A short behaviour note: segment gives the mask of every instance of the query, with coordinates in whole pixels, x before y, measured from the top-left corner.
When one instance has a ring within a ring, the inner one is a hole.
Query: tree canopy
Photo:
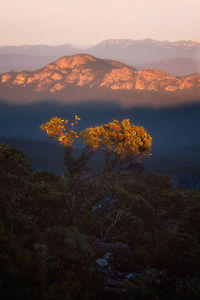
[[[87,128],[79,133],[74,130],[74,126],[77,125],[80,119],[76,114],[73,122],[69,123],[69,121],[60,119],[56,117],[52,118],[47,122],[40,126],[41,130],[45,131],[49,138],[56,138],[59,142],[67,147],[71,147],[77,138],[82,138],[83,142],[85,146],[92,150],[105,149],[109,152],[115,153],[122,159],[132,156],[141,156],[148,155],[151,149],[152,143],[152,138],[142,126],[138,126],[131,124],[129,119],[125,119],[121,122],[117,120],[114,120],[110,123],[94,127]]]

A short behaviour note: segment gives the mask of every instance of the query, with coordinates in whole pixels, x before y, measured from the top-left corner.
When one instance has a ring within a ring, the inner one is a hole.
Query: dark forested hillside
[[[94,174],[82,172],[84,166],[82,158],[69,161],[65,155],[65,163],[74,167],[69,169],[64,177],[45,171],[36,172],[30,166],[24,154],[16,149],[1,143],[0,148],[0,233],[0,286],[0,298],[4,300],[11,299],[67,299],[146,299],[150,300],[185,299],[200,299],[200,227],[200,195],[198,191],[178,188],[173,187],[168,177],[145,172],[135,168],[131,173],[118,175],[107,171]]]

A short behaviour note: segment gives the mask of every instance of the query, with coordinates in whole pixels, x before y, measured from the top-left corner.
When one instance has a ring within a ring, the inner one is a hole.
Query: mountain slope
[[[195,60],[190,58],[182,58],[178,57],[176,58],[172,58],[155,62],[156,63],[151,63],[139,66],[137,67],[140,69],[155,68],[166,72],[174,76],[185,76],[194,73],[199,73],[200,71],[200,61]]]
[[[137,70],[132,67],[116,61],[110,60],[103,60],[87,54],[79,54],[77,55],[63,57],[57,60],[41,69],[34,71],[14,72],[10,72],[0,75],[0,91],[2,99],[14,99],[17,101],[27,100],[32,101],[36,99],[44,99],[49,98],[60,99],[65,102],[72,100],[73,98],[77,100],[92,99],[117,99],[122,100],[127,98],[130,102],[140,97],[140,104],[146,103],[147,99],[151,96],[157,97],[164,93],[166,97],[175,96],[175,92],[185,96],[198,97],[200,90],[200,74],[194,74],[180,78],[172,76],[169,74],[155,69]]]
[[[83,52],[105,59],[114,59],[135,66],[152,63],[162,60],[181,57],[200,61],[200,43],[192,41],[178,41],[174,42],[166,41],[159,41],[151,39],[136,40],[128,39],[109,39],[111,40],[106,40],[92,47],[83,50],[72,45],[66,44],[57,46],[39,45],[6,46],[0,48],[0,62],[1,60],[1,55],[9,55],[14,64],[11,67],[9,60],[7,66],[5,63],[3,70],[0,63],[0,72],[7,72],[14,69],[20,70],[14,66],[18,66],[18,58],[14,60],[13,55],[24,55],[37,56],[31,60],[33,60],[30,69],[30,62],[27,61],[25,56],[23,64],[25,70],[38,69],[37,58],[43,56],[40,66],[44,66],[48,62],[45,58],[45,56],[57,58],[64,56],[77,54]],[[197,72],[192,67],[191,73]],[[184,74],[179,71],[182,76]]]
[[[110,39],[102,42],[87,50],[87,52],[102,58],[111,58],[116,59],[135,66],[140,64],[151,63],[161,60],[166,59],[179,57],[190,58],[200,60],[200,43],[192,41],[178,41],[174,42],[166,41],[159,41],[151,39],[138,40],[124,39]]]
[[[35,70],[45,66],[47,64],[51,62],[56,59],[57,59],[57,56],[36,56],[21,54],[3,54],[1,55],[0,56],[0,73],[8,72],[9,71],[14,70],[20,72],[24,70]]]
[[[11,46],[6,46],[0,47],[0,55],[5,54],[3,55],[12,54],[28,55],[37,56],[63,56],[67,54],[70,55],[80,52],[80,49],[79,49],[74,46],[70,44],[65,44],[63,45],[56,46],[46,45],[31,45]]]

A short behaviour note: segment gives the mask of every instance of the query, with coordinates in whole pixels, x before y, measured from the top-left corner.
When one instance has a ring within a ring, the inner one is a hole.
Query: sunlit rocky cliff
[[[182,77],[176,77],[162,71],[152,68],[144,70],[137,70],[130,66],[113,60],[100,59],[87,54],[80,54],[76,55],[62,57],[40,69],[35,71],[11,72],[5,73],[0,75],[0,98],[7,100],[11,100],[17,102],[32,101],[50,98],[65,101],[65,102],[95,99],[114,99],[124,102],[129,105],[137,104],[162,105],[164,102],[172,104],[177,97],[184,101],[194,99],[200,101],[200,74],[198,73]],[[170,100],[162,100],[166,98]]]

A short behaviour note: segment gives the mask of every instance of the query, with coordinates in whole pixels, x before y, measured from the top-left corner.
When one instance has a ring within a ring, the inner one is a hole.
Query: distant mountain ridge
[[[2,60],[1,55],[9,55],[13,61],[13,55],[27,55],[39,57],[44,57],[43,65],[39,65],[44,67],[47,62],[44,56],[55,57],[51,60],[66,56],[82,53],[85,53],[105,59],[114,59],[133,66],[137,66],[145,64],[151,64],[163,60],[181,57],[200,61],[200,43],[192,41],[178,41],[174,42],[166,41],[159,41],[151,39],[136,40],[128,39],[109,39],[111,40],[106,40],[94,46],[84,49],[76,47],[70,44],[66,44],[57,46],[39,45],[8,46],[0,47],[0,73],[1,72],[9,71],[16,68],[17,71],[22,71],[23,69],[15,62],[10,70],[10,64],[8,64],[7,68],[1,68],[1,62]],[[30,70],[30,62],[26,64],[28,66],[23,68],[26,70]],[[35,57],[35,69],[39,67],[37,60]],[[34,69],[33,63],[32,62],[31,69]],[[190,73],[194,73],[193,69]],[[26,62],[26,57],[23,58]],[[184,75],[185,73],[180,74]]]
[[[100,59],[87,54],[79,54],[77,55],[63,57],[44,67],[36,71],[10,72],[0,75],[0,94],[2,98],[17,102],[26,101],[33,101],[40,99],[56,99],[64,101],[66,103],[72,101],[80,101],[92,99],[115,99],[121,101],[128,100],[129,105],[144,104],[160,106],[161,104],[168,105],[170,101],[158,102],[158,98],[163,98],[163,94],[167,99],[173,96],[172,103],[177,93],[199,99],[200,91],[200,74],[196,73],[191,75],[179,78],[158,70],[157,69],[137,70],[132,67],[117,61],[112,60]],[[150,99],[154,96],[154,105]]]
[[[41,56],[49,56],[54,55],[63,56],[67,51],[67,53],[71,52],[71,54],[74,54],[74,51],[80,52],[80,49],[70,44],[65,44],[56,46],[46,45],[38,44],[40,45],[31,45],[11,46],[4,46],[0,47],[0,54],[15,54]]]
[[[184,40],[180,40],[175,42],[167,41],[169,40],[159,41],[154,39],[148,38],[140,40],[126,39],[111,39],[105,40],[95,46],[100,46],[111,45],[115,44],[120,45],[124,47],[129,47],[129,46],[141,43],[150,45],[148,44],[158,45],[162,47],[164,44],[164,46],[173,47],[183,47],[181,46],[190,47],[194,47],[199,45],[199,43],[191,40],[186,41]]]
[[[12,70],[19,71],[17,72],[24,70],[29,70],[29,71],[38,69],[43,67],[47,64],[58,58],[54,55],[50,56],[36,56],[24,54],[3,54],[1,55],[0,56],[0,73],[4,73]]]
[[[136,66],[140,69],[142,69],[155,68],[164,71],[174,76],[185,76],[194,73],[200,73],[200,61],[195,60],[190,58],[182,58],[178,57],[176,58],[172,58],[163,60],[153,63],[146,64],[138,66]]]

